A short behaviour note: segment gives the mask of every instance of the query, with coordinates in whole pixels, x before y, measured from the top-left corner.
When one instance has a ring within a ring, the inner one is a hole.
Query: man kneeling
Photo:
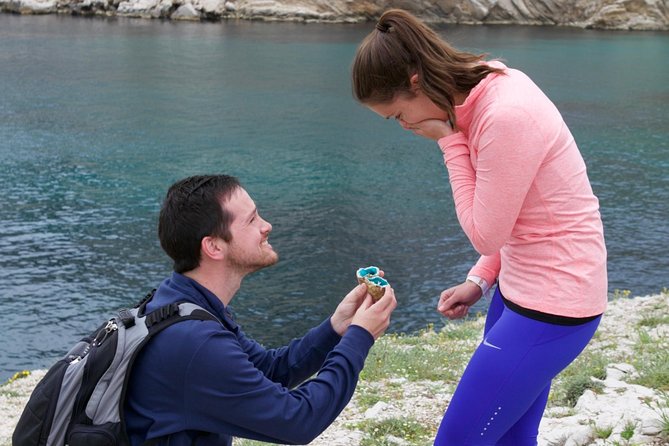
[[[263,441],[296,444],[309,443],[330,425],[350,400],[370,347],[387,328],[396,303],[394,292],[389,286],[382,299],[374,304],[364,285],[357,286],[343,298],[332,316],[285,347],[268,350],[246,336],[227,309],[246,275],[278,262],[278,256],[267,240],[273,227],[260,216],[254,202],[236,178],[224,175],[190,177],[176,183],[169,189],[160,213],[158,230],[161,246],[174,262],[174,273],[161,283],[148,307],[147,312],[166,304],[187,301],[202,306],[223,322],[194,320],[181,322],[165,329],[142,350],[133,367],[125,404],[127,430],[133,444],[188,445],[231,445],[233,435]],[[316,377],[302,384],[317,371]]]

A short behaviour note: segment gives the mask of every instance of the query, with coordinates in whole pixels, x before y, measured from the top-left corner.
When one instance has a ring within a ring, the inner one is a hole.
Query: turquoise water
[[[162,196],[172,181],[195,173],[222,172],[239,176],[274,229],[271,241],[282,257],[278,265],[248,277],[232,305],[247,332],[270,347],[297,336],[332,312],[341,296],[356,284],[355,270],[371,264],[382,266],[400,301],[390,330],[410,332],[442,321],[434,309],[440,291],[460,281],[477,257],[458,226],[440,153],[434,144],[402,131],[396,124],[378,118],[351,99],[348,72],[355,47],[372,25],[313,25],[234,22],[194,24],[141,20],[108,20],[65,17],[0,15],[0,189],[0,303],[4,317],[0,319],[0,380],[21,369],[47,366],[71,344],[114,310],[137,299],[169,273],[170,265],[155,239],[156,218]],[[487,53],[529,73],[557,104],[578,140],[601,203],[609,252],[610,289],[630,289],[635,294],[654,293],[667,286],[669,218],[669,33],[631,33],[528,27],[443,27],[442,33],[459,47]]]

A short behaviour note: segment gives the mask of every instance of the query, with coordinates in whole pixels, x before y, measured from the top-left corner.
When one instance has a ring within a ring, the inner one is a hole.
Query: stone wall
[[[631,30],[669,30],[669,7],[666,0],[438,0],[434,1],[418,0],[172,0],[0,0],[0,11],[23,14],[43,14],[58,13],[80,15],[119,16],[199,21],[204,20],[246,19],[251,20],[355,23],[376,20],[385,9],[393,7],[405,9],[432,23],[550,25],[591,28]]]

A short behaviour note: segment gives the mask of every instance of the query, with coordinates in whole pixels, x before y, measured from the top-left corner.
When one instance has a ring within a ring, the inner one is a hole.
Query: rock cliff
[[[374,20],[387,8],[395,7],[405,9],[432,23],[491,24],[551,25],[606,29],[637,30],[669,30],[669,6],[666,0],[406,0],[0,0],[0,11],[24,14],[39,14],[60,13],[78,15],[122,16],[196,21],[234,19],[319,22],[358,22]]]

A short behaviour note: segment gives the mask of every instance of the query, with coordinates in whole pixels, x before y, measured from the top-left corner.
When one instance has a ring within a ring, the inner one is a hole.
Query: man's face
[[[269,243],[268,238],[272,228],[271,224],[260,217],[254,202],[243,188],[238,188],[224,205],[227,210],[232,214],[232,219],[230,230],[232,237],[228,245],[227,261],[229,265],[245,273],[249,273],[274,264],[278,261],[278,255]]]

